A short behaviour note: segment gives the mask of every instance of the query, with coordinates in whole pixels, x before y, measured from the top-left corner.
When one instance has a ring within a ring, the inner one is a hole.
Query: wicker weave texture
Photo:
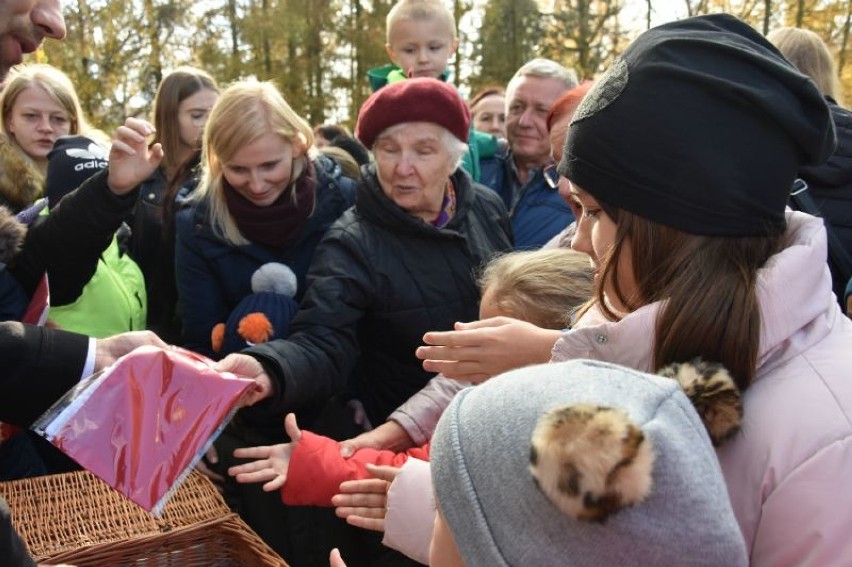
[[[285,562],[276,554],[230,510],[208,479],[196,473],[191,474],[167,504],[162,517],[158,519],[110,488],[92,474],[85,471],[0,483],[0,492],[9,503],[13,522],[37,561],[68,562],[83,567],[131,565],[143,567],[166,566],[229,566],[233,565],[286,566]]]

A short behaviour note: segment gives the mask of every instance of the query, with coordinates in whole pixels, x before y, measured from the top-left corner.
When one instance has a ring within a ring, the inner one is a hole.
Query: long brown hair
[[[759,269],[782,247],[783,235],[756,237],[722,237],[691,235],[653,222],[619,209],[614,247],[604,262],[596,292],[597,299],[605,315],[614,320],[619,319],[603,298],[604,282],[611,281],[614,295],[630,312],[648,303],[664,302],[656,320],[653,353],[654,371],[673,362],[684,362],[697,357],[722,363],[730,372],[741,389],[745,389],[752,381],[756,371],[761,322],[761,317],[756,290]],[[618,283],[619,257],[624,249],[630,257],[637,287],[636,295],[628,296]]]
[[[165,149],[163,161],[164,168],[171,174],[182,165],[178,160],[176,148],[180,147],[180,130],[177,118],[180,103],[191,96],[203,90],[208,90],[218,93],[219,89],[215,80],[205,71],[192,67],[184,66],[176,69],[163,78],[159,86],[155,97],[153,109],[153,120],[156,132],[152,143],[161,143]]]

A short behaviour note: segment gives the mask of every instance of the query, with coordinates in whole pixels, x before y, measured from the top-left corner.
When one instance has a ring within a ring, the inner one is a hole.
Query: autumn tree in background
[[[748,22],[758,30],[765,34],[776,28],[786,26],[806,28],[820,35],[826,42],[835,56],[847,101],[852,97],[852,40],[849,35],[852,24],[852,1],[822,0],[685,0],[688,15],[697,15],[723,11],[731,13]]]
[[[554,12],[545,17],[547,24],[547,31],[542,43],[542,55],[555,60],[570,68],[574,68],[581,78],[592,78],[609,64],[629,43],[628,33],[621,28],[619,18],[622,8],[622,0],[557,0],[552,3]]]
[[[186,15],[192,2],[188,0],[174,0],[156,3],[152,0],[81,0],[64,8],[69,38],[63,42],[47,42],[44,48],[47,61],[66,72],[75,84],[85,112],[93,119],[94,123],[108,129],[124,120],[125,116],[137,114],[141,106],[152,100],[163,71],[176,66],[190,56],[186,39],[189,34]]]
[[[147,116],[158,83],[164,74],[181,64],[194,64],[209,72],[224,86],[237,79],[251,77],[274,81],[297,112],[313,124],[330,120],[342,121],[352,128],[360,105],[370,94],[366,70],[389,62],[384,49],[386,15],[395,0],[80,0],[64,4],[69,39],[63,42],[47,42],[41,57],[69,74],[77,88],[85,111],[96,125],[109,132],[128,115]],[[672,0],[445,0],[459,24],[460,50],[452,62],[453,81],[464,94],[486,84],[505,84],[521,64],[537,56],[550,57],[588,78],[600,73],[632,38],[651,22],[657,6],[671,6]],[[763,32],[782,26],[799,25],[819,32],[836,54],[848,102],[852,97],[852,2],[845,0],[682,0],[683,15],[726,11],[741,17]],[[639,21],[629,23],[622,14],[629,3],[639,7]]]
[[[534,0],[489,0],[485,3],[479,31],[480,39],[473,49],[473,59],[479,71],[469,80],[473,90],[487,84],[506,84],[518,68],[524,63],[540,55],[540,46],[543,39],[545,22],[537,4]]]

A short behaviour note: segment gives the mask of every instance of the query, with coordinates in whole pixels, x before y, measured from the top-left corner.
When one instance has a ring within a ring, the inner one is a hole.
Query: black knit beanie
[[[724,236],[757,236],[782,232],[785,227],[784,209],[799,166],[823,163],[835,147],[834,127],[826,104],[816,84],[789,64],[772,44],[751,27],[731,15],[719,14],[686,19],[654,28],[640,35],[600,78],[575,112],[558,172],[598,199],[657,223],[692,234]]]
[[[76,135],[58,138],[48,156],[48,163],[45,181],[45,194],[48,198],[49,207],[55,208],[64,196],[78,187],[90,177],[104,168],[108,165],[108,154],[106,149],[85,136]]]

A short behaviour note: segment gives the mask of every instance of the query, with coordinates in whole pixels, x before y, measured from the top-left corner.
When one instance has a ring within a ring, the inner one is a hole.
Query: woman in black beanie
[[[823,162],[834,150],[835,136],[830,113],[817,86],[794,68],[756,30],[728,15],[714,15],[683,20],[658,27],[640,36],[597,82],[575,114],[559,167],[581,211],[572,247],[589,254],[596,269],[597,294],[572,330],[557,336],[507,320],[491,322],[491,328],[429,334],[418,353],[427,369],[467,379],[494,374],[523,358],[505,352],[524,348],[527,358],[550,344],[554,361],[578,358],[604,360],[646,371],[699,357],[724,363],[744,391],[743,431],[718,450],[732,503],[754,565],[835,565],[852,556],[852,499],[844,489],[852,462],[852,380],[852,324],[837,308],[826,263],[826,235],[822,220],[784,209],[799,168]],[[485,357],[501,350],[500,365]]]

